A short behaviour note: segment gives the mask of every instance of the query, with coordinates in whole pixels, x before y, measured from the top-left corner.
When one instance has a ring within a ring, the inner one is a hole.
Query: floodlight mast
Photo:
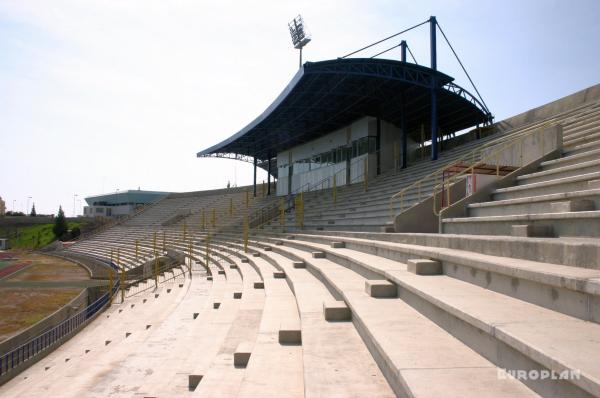
[[[303,67],[302,66],[302,48],[311,41],[311,36],[308,32],[303,21],[302,17],[299,15],[291,21],[288,25],[294,48],[299,49],[299,68]]]

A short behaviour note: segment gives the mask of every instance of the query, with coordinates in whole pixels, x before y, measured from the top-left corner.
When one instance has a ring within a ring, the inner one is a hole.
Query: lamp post
[[[301,16],[299,15],[291,21],[288,25],[294,48],[299,49],[299,68],[303,67],[302,66],[302,48],[311,41],[311,36],[308,32]]]

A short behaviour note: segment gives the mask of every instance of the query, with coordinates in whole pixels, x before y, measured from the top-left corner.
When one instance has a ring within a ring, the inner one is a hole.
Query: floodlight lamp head
[[[309,32],[308,32],[301,16],[299,15],[291,21],[288,25],[294,48],[299,49],[303,47],[311,41],[311,36]]]

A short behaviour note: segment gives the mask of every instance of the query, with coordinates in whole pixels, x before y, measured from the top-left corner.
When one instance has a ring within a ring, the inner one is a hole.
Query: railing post
[[[113,296],[114,280],[113,281],[114,275],[113,277],[114,270],[111,265],[110,271],[109,274],[109,306],[112,305]]]
[[[167,232],[163,231],[162,248],[163,252],[167,251],[166,250],[166,233]]]
[[[212,209],[211,224],[212,228],[214,229],[216,225],[216,209],[214,208]]]
[[[301,192],[300,195],[300,216],[301,214],[300,221],[300,228],[303,229],[304,225],[304,205],[303,196],[303,192]]]
[[[230,198],[229,211],[229,216],[232,217],[233,217],[233,198]]]
[[[124,301],[125,295],[125,271],[124,267],[121,267],[121,278],[120,282],[121,298],[121,303],[125,302]]]
[[[248,244],[249,224],[249,218],[248,214],[246,214],[244,220],[243,234],[244,248],[244,253],[247,253],[248,251]]]
[[[364,191],[367,192],[368,188],[368,161],[367,163],[368,158],[368,154],[367,153],[367,157],[364,158],[363,166],[364,182]]]
[[[280,224],[283,229],[285,226],[285,202],[283,198],[281,198],[280,201]]]
[[[185,220],[184,220],[182,228],[183,241],[185,241],[187,237],[187,224]]]
[[[189,249],[189,276],[191,280],[192,274],[192,268],[193,262],[192,258],[193,252],[193,243],[191,239],[190,238]]]
[[[249,192],[247,188],[246,190],[246,199],[245,201],[246,209],[250,208],[249,207]]]
[[[205,210],[203,207],[201,215],[201,225],[203,230],[207,229],[206,228],[206,217]]]
[[[499,152],[497,152],[496,157],[496,175],[498,179],[500,175],[500,163],[499,165],[500,160],[500,156]]]
[[[153,235],[153,255],[156,256],[157,252],[157,232],[154,232]]]
[[[337,179],[335,173],[333,176],[333,187],[332,191],[333,197],[333,204],[336,205],[337,203]]]
[[[159,265],[159,260],[158,256],[155,256],[154,271],[155,287],[158,288],[158,283]]]
[[[210,233],[208,234],[207,235],[205,240],[206,242],[206,266],[209,267],[210,259],[210,243],[211,237]]]

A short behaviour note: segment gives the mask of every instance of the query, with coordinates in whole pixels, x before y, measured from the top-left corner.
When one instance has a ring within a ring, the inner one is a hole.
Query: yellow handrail
[[[505,143],[506,141],[511,142],[518,140],[523,137],[530,135],[538,129],[554,123],[556,118],[552,119],[530,125],[513,133],[505,134],[491,141],[487,142],[468,152],[464,155],[447,163],[430,173],[409,185],[390,197],[389,204],[390,215],[392,219],[395,217],[394,205],[396,201],[400,201],[399,213],[405,211],[404,204],[404,197],[410,190],[418,189],[418,203],[422,202],[423,185],[429,182],[437,186],[445,170],[451,166],[469,160],[473,164],[483,151],[493,146]]]
[[[438,192],[444,192],[445,188],[448,197],[446,207],[451,206],[451,194],[450,189],[457,182],[459,178],[469,173],[474,174],[476,168],[483,165],[492,164],[489,162],[495,159],[496,177],[500,179],[500,156],[502,152],[512,149],[518,146],[519,154],[519,165],[516,169],[523,168],[523,144],[525,139],[539,133],[542,149],[541,156],[546,155],[544,147],[544,127],[551,127],[557,124],[548,122],[541,125],[537,130],[533,130],[526,135],[522,135],[515,139],[508,142],[504,145],[492,151],[458,173],[450,175],[447,180],[437,184],[433,188],[432,194],[433,198],[433,213],[438,217],[442,207],[437,211],[437,200]]]

